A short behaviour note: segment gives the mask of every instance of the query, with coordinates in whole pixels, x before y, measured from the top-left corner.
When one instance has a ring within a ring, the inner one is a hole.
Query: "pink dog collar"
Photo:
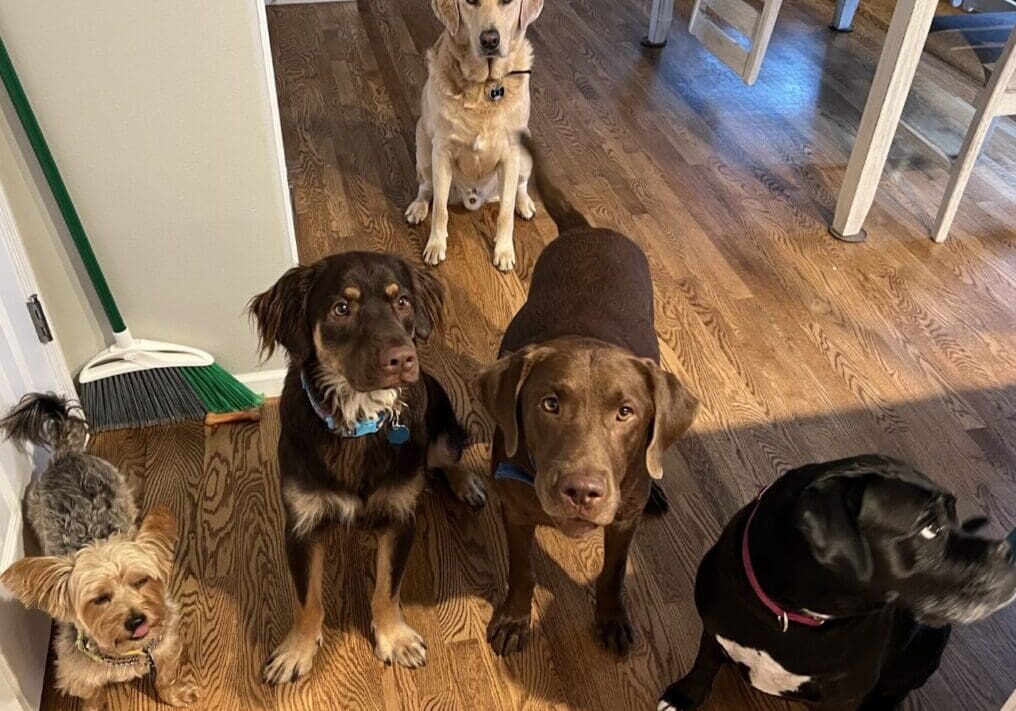
[[[769,488],[768,485],[758,496],[745,524],[742,539],[742,561],[745,572],[751,587],[759,601],[768,609],[775,614],[782,626],[783,632],[787,631],[790,622],[792,622],[810,627],[817,627],[822,625],[826,622],[827,618],[804,611],[797,612],[784,609],[765,593],[758,580],[751,562],[749,550],[749,529],[755,514],[761,502],[762,497]]]

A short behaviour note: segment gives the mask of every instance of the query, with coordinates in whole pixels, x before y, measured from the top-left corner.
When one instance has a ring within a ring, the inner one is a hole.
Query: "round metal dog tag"
[[[391,445],[401,445],[410,440],[410,429],[404,425],[398,424],[391,428],[388,434],[388,440]]]

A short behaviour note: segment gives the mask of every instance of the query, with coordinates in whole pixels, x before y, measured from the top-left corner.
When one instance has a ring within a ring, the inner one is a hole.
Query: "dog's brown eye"
[[[408,297],[404,296],[400,296],[397,302],[398,309],[406,309],[410,305],[410,301]]]
[[[106,594],[95,597],[92,601],[92,604],[99,606],[105,605],[110,602],[112,596]]]
[[[465,0],[467,4],[471,6],[475,6],[478,4],[479,0]]]
[[[618,409],[618,419],[623,421],[628,419],[634,415],[634,410],[630,406],[624,405]]]
[[[349,315],[350,308],[348,302],[344,301],[339,301],[334,307],[334,312],[338,315],[343,317]]]
[[[541,402],[541,407],[546,411],[550,413],[557,413],[559,410],[559,402],[557,398],[552,396],[547,396]]]
[[[151,580],[148,577],[144,577],[134,582],[134,586],[137,590],[143,587]]]

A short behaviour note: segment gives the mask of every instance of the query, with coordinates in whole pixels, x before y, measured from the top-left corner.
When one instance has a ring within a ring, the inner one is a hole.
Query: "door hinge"
[[[45,313],[39,298],[37,294],[33,294],[27,301],[27,307],[38,337],[41,344],[46,344],[53,341],[53,335],[51,330]]]

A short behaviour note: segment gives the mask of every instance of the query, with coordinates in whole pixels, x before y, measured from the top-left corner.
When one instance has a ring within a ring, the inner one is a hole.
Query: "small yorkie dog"
[[[93,711],[104,707],[104,686],[154,674],[157,693],[163,702],[179,707],[197,700],[197,688],[180,677],[183,641],[177,629],[177,609],[168,592],[176,541],[176,522],[166,507],[154,508],[137,527],[137,509],[124,476],[111,464],[85,452],[89,426],[77,406],[53,394],[28,394],[0,423],[0,432],[11,440],[50,448],[54,455],[44,474],[31,484],[26,495],[28,518],[47,555],[22,559],[0,574],[0,583],[25,605],[46,611],[59,623],[54,642],[57,689],[82,700],[85,711]]]

